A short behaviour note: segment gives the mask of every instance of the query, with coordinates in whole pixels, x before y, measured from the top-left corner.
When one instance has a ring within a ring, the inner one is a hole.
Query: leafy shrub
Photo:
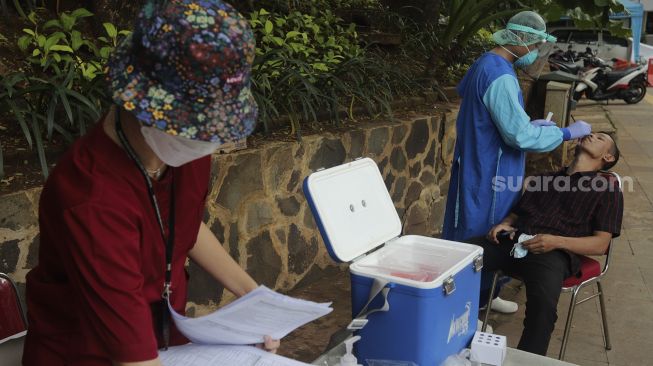
[[[486,29],[480,29],[475,35],[470,38],[463,47],[455,43],[451,45],[452,52],[447,53],[447,57],[442,58],[440,66],[446,69],[446,72],[440,73],[440,78],[444,84],[451,84],[459,82],[467,71],[480,55],[496,46],[491,39],[492,33]]]
[[[25,71],[11,73],[0,78],[0,106],[11,115],[20,126],[30,148],[36,147],[43,174],[47,178],[48,169],[43,146],[43,138],[51,139],[54,131],[70,142],[77,136],[85,134],[88,125],[99,118],[102,110],[108,103],[103,69],[109,55],[121,38],[127,35],[128,31],[119,31],[110,23],[104,23],[106,35],[95,39],[85,37],[79,29],[80,20],[91,17],[93,13],[81,8],[71,12],[62,12],[58,18],[47,21],[41,25],[41,21],[33,11],[27,18],[32,27],[23,29],[24,35],[18,39],[18,47],[25,52]],[[62,124],[60,120],[65,120],[68,124]]]
[[[18,39],[18,48],[31,54],[26,60],[35,65],[40,65],[42,73],[54,70],[56,72],[71,68],[77,68],[81,76],[90,81],[103,73],[103,68],[111,52],[117,45],[120,37],[127,36],[130,32],[125,30],[118,31],[112,23],[103,23],[106,35],[91,40],[84,37],[76,27],[81,19],[94,16],[88,10],[81,8],[70,13],[62,12],[57,19],[53,19],[44,23],[40,32],[35,12],[27,16],[33,27],[23,29],[24,35]]]
[[[353,106],[361,104],[371,112],[380,108],[389,111],[389,102],[400,89],[409,90],[410,79],[405,77],[384,60],[361,46],[354,25],[346,25],[328,9],[314,9],[312,14],[295,11],[285,14],[260,9],[250,13],[250,21],[258,43],[253,75],[254,91],[260,110],[260,118],[267,132],[269,128],[269,122],[286,114],[290,120],[292,131],[298,133],[301,121],[317,121],[319,113],[326,113],[337,122],[340,110],[347,109],[352,117]]]
[[[21,18],[27,18],[27,13],[31,12],[37,8],[39,4],[36,0],[23,0],[21,5],[21,1],[17,0],[12,0],[13,9],[19,14]],[[10,16],[9,11],[8,0],[0,0],[0,9],[2,10],[2,14],[6,17]],[[40,3],[43,5],[43,2]]]
[[[258,9],[247,14],[257,40],[257,47],[253,70],[253,90],[260,109],[260,120],[266,132],[270,130],[272,121],[288,117],[292,131],[300,138],[300,124],[325,119],[338,123],[343,111],[353,118],[354,112],[362,107],[369,113],[390,112],[390,102],[399,95],[413,93],[418,90],[407,67],[398,64],[385,54],[363,45],[353,25],[346,24],[329,9],[353,5],[357,1],[323,0],[312,2],[292,1],[267,1],[275,4],[275,11],[266,10],[257,5]],[[0,77],[0,109],[9,112],[20,126],[29,146],[35,146],[39,156],[44,177],[48,171],[42,142],[56,133],[71,141],[77,136],[84,134],[88,125],[99,118],[101,111],[108,103],[103,71],[108,55],[128,32],[118,30],[110,23],[104,23],[105,36],[95,38],[86,37],[82,30],[85,21],[92,19],[93,14],[84,8],[62,13],[57,17],[43,22],[33,13],[25,17],[30,27],[25,29],[17,44],[25,53],[25,70]],[[379,6],[376,0],[360,0],[360,6]]]
[[[238,9],[244,13],[249,13],[263,9],[275,13],[287,14],[293,11],[299,11],[303,13],[314,15],[321,10],[326,9],[333,11],[344,9],[379,9],[383,7],[380,0],[313,0],[309,1],[301,0],[256,0],[258,1],[236,2],[232,2]]]
[[[405,61],[413,60],[416,69],[425,68],[427,72],[415,77],[435,78],[440,85],[447,85],[458,82],[477,58],[482,54],[495,46],[491,38],[492,33],[485,28],[481,28],[462,42],[455,38],[450,43],[443,43],[442,38],[446,29],[431,23],[419,24],[404,17],[390,14],[388,21],[398,25],[402,35],[401,56]]]

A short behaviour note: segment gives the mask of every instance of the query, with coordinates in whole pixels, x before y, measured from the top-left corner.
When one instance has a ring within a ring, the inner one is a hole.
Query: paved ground
[[[608,106],[584,103],[572,114],[577,118],[591,122],[596,130],[606,131],[616,128],[618,141],[622,154],[621,159],[615,170],[625,178],[625,210],[622,236],[615,241],[613,260],[604,283],[608,319],[613,349],[606,351],[604,346],[598,298],[577,306],[565,360],[584,366],[603,365],[617,366],[644,365],[653,365],[653,94],[653,89],[649,89],[649,94],[645,100],[635,106],[617,102]],[[324,276],[319,282],[305,288],[292,291],[292,295],[320,301],[334,301],[334,313],[291,334],[284,342],[281,353],[304,361],[311,361],[326,347],[330,335],[348,322],[350,315],[348,274],[341,272],[334,272]],[[513,281],[504,288],[501,296],[521,303],[517,314],[509,315],[492,314],[490,321],[496,333],[508,336],[509,346],[516,347],[521,333],[524,314],[525,292],[518,282]],[[559,320],[549,348],[549,357],[557,358],[571,294],[562,294],[559,305]],[[594,289],[587,289],[584,294],[591,294]]]

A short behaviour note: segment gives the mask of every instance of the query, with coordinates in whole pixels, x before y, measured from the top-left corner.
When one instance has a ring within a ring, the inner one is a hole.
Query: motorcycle
[[[578,82],[574,92],[574,98],[577,102],[584,94],[590,99],[599,101],[604,100],[621,99],[630,104],[635,104],[641,101],[646,94],[648,83],[647,79],[648,65],[645,64],[634,67],[617,70],[612,70],[609,66],[603,65],[590,68],[579,74],[580,81]],[[594,64],[598,64],[598,61],[594,61]]]
[[[582,66],[577,64],[577,62],[581,57],[574,51],[572,49],[571,44],[566,51],[558,50],[550,55],[548,60],[551,71],[557,71],[557,70],[576,75],[582,70]]]
[[[582,69],[582,65],[577,64],[561,57],[550,57],[549,60],[549,64],[551,71],[561,71],[575,75],[579,73]]]
[[[597,57],[593,51],[588,47],[585,51],[579,53],[573,50],[571,44],[566,51],[558,50],[549,56],[549,65],[551,70],[554,71],[558,70],[575,75],[579,74],[582,70],[593,67],[609,67],[609,65],[603,60]],[[582,65],[578,64],[582,60]]]
[[[598,57],[597,52],[588,47],[582,52],[575,52],[570,45],[566,51],[558,50],[549,56],[549,65],[552,71],[558,70],[577,76],[579,80],[575,87],[573,99],[577,101],[584,95],[589,99],[600,101],[604,100],[621,99],[630,105],[640,102],[646,94],[648,84],[647,75],[649,67],[645,64],[640,65],[631,63],[625,60],[613,59],[611,64]]]

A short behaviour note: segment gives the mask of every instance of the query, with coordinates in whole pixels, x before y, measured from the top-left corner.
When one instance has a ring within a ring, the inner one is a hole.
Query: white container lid
[[[422,289],[430,289],[442,286],[444,281],[450,277],[455,275],[473,262],[476,257],[483,255],[483,248],[475,245],[415,235],[406,235],[400,237],[381,249],[354,262],[349,267],[352,274],[368,277],[381,279],[394,283]]]
[[[305,192],[322,232],[325,243],[333,257],[343,262],[349,262],[394,238],[401,234],[401,222],[377,165],[371,158],[364,158],[345,164],[313,173],[305,181]]]

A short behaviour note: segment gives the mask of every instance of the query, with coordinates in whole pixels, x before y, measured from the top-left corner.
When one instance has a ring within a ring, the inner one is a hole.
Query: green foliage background
[[[254,93],[260,109],[260,130],[267,133],[283,126],[299,138],[306,124],[325,123],[339,124],[344,115],[353,121],[361,111],[372,115],[392,113],[391,102],[404,97],[440,91],[442,85],[455,84],[478,56],[492,47],[490,31],[503,25],[511,15],[526,9],[536,10],[550,21],[568,15],[580,27],[609,29],[615,35],[628,35],[621,23],[609,19],[610,13],[625,11],[616,0],[332,0],[248,0],[234,3],[249,20],[257,40],[256,57],[253,70]],[[20,70],[0,76],[0,109],[9,120],[19,125],[28,146],[38,152],[44,177],[49,171],[45,158],[44,142],[57,134],[69,142],[83,134],[109,104],[103,69],[110,53],[129,32],[111,22],[96,25],[98,16],[83,8],[55,13],[42,9],[46,1],[24,0],[0,0],[0,9],[4,17],[19,16],[25,25],[16,44],[23,51]],[[116,9],[132,9],[141,5],[145,0],[99,1]],[[402,40],[399,45],[390,46],[374,43],[374,35],[394,34]],[[127,26],[130,15],[123,14],[118,23]],[[0,147],[0,178],[3,174],[2,145]],[[0,44],[9,43],[8,38],[0,33]]]

